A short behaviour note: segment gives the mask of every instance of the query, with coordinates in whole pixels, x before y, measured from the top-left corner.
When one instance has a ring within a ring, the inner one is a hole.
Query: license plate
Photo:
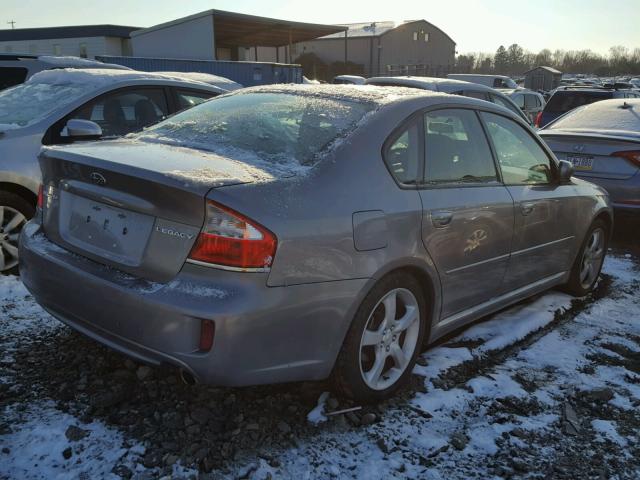
[[[95,254],[110,257],[124,263],[134,264],[140,261],[154,222],[154,218],[150,216],[115,207],[65,192],[61,199],[60,231],[63,238],[73,244]]]
[[[566,160],[573,164],[575,170],[592,170],[594,158],[590,156],[568,155]]]

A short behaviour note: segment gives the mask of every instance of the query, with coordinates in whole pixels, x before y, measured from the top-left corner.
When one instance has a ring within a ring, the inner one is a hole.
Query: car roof
[[[160,72],[153,72],[161,75],[200,82],[220,87],[230,91],[242,88],[244,86],[239,83],[224,77],[208,73],[198,72],[187,72],[165,71]]]
[[[72,84],[79,83],[84,85],[92,84],[97,90],[108,86],[110,91],[115,87],[127,85],[134,85],[144,83],[171,85],[194,87],[219,93],[223,93],[228,90],[202,82],[179,76],[178,72],[170,75],[150,72],[143,72],[132,70],[106,69],[92,69],[66,68],[47,70],[37,73],[27,80],[26,84]]]
[[[404,86],[414,88],[421,88],[427,90],[434,90],[444,92],[449,92],[461,88],[468,90],[483,91],[496,91],[488,86],[459,80],[445,78],[414,76],[403,76],[401,77],[373,77],[366,80],[366,85],[375,85],[382,82],[386,85],[391,85]]]

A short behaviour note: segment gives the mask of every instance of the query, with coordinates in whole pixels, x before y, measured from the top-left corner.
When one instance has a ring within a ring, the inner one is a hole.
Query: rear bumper
[[[573,174],[577,177],[595,184],[605,189],[609,195],[613,209],[617,213],[623,213],[640,214],[640,204],[626,203],[622,203],[626,200],[635,200],[640,201],[640,174],[638,173],[627,179],[612,179],[583,175],[580,172]]]
[[[187,370],[199,381],[218,385],[235,386],[326,378],[330,373],[367,281],[363,279],[320,283],[275,288],[266,286],[266,273],[229,272],[187,264],[171,283],[160,284],[133,277],[74,254],[53,244],[42,234],[39,223],[30,222],[23,230],[20,245],[20,263],[21,279],[40,305],[55,317],[80,332],[114,349],[150,364],[168,363]],[[214,344],[209,352],[198,352],[201,320],[212,320],[215,324]]]

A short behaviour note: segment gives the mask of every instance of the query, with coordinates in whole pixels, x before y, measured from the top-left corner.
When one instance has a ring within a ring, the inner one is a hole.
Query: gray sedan
[[[609,194],[616,212],[623,213],[640,214],[640,99],[624,99],[620,98],[600,101],[575,109],[538,132],[559,158],[573,163],[577,176],[597,184],[605,188]]]
[[[506,109],[484,101],[405,88],[306,85],[260,87],[234,92],[190,109],[127,139],[43,150],[40,159],[44,179],[39,212],[21,235],[21,276],[28,289],[47,311],[72,327],[117,350],[152,364],[169,363],[182,369],[185,380],[225,385],[243,385],[331,378],[342,393],[363,402],[387,398],[408,379],[421,346],[489,313],[557,285],[579,296],[590,291],[598,278],[612,225],[612,214],[605,191],[594,185],[571,177],[572,165],[558,160],[526,123]]]

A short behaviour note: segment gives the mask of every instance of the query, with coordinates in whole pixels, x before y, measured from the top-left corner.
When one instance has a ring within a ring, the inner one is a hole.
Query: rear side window
[[[524,108],[525,106],[525,102],[524,95],[523,95],[519,94],[521,95],[516,95],[513,99],[517,106],[521,108]]]
[[[425,181],[432,184],[445,183],[488,183],[497,182],[497,174],[490,148],[480,123],[474,111],[457,109],[446,109],[427,113],[424,118],[425,132]]]
[[[71,118],[91,120],[101,126],[104,137],[116,137],[140,130],[156,123],[168,115],[168,108],[164,90],[160,88],[141,88],[139,89],[130,89],[109,93],[81,107]]]
[[[24,83],[26,79],[27,72],[27,68],[17,67],[0,67],[0,90]]]
[[[465,91],[464,91],[463,95],[467,97],[474,98],[482,100],[488,100],[487,94],[485,92],[477,91],[473,91],[467,90]]]
[[[206,92],[201,92],[189,90],[176,89],[176,92],[178,100],[178,107],[180,111],[185,109],[190,108],[203,102],[216,95],[215,94]]]
[[[414,124],[399,135],[387,149],[385,153],[385,162],[389,170],[399,183],[411,185],[417,183],[419,168],[418,133],[418,126]]]
[[[601,100],[613,98],[612,92],[591,92],[569,91],[559,91],[554,93],[545,107],[545,111],[553,113],[564,113],[575,108]]]
[[[540,106],[540,102],[537,96],[533,95],[525,95],[525,107],[528,109],[538,108]]]
[[[500,96],[501,95],[491,94],[491,101],[496,104],[504,107],[511,111],[520,117],[522,117],[522,112],[518,110],[518,108],[511,102]]]
[[[531,135],[523,127],[511,120],[498,115],[482,112],[481,114],[487,126],[488,132],[494,145],[502,173],[504,184],[543,184],[550,183],[552,179],[551,161],[544,151]]]

